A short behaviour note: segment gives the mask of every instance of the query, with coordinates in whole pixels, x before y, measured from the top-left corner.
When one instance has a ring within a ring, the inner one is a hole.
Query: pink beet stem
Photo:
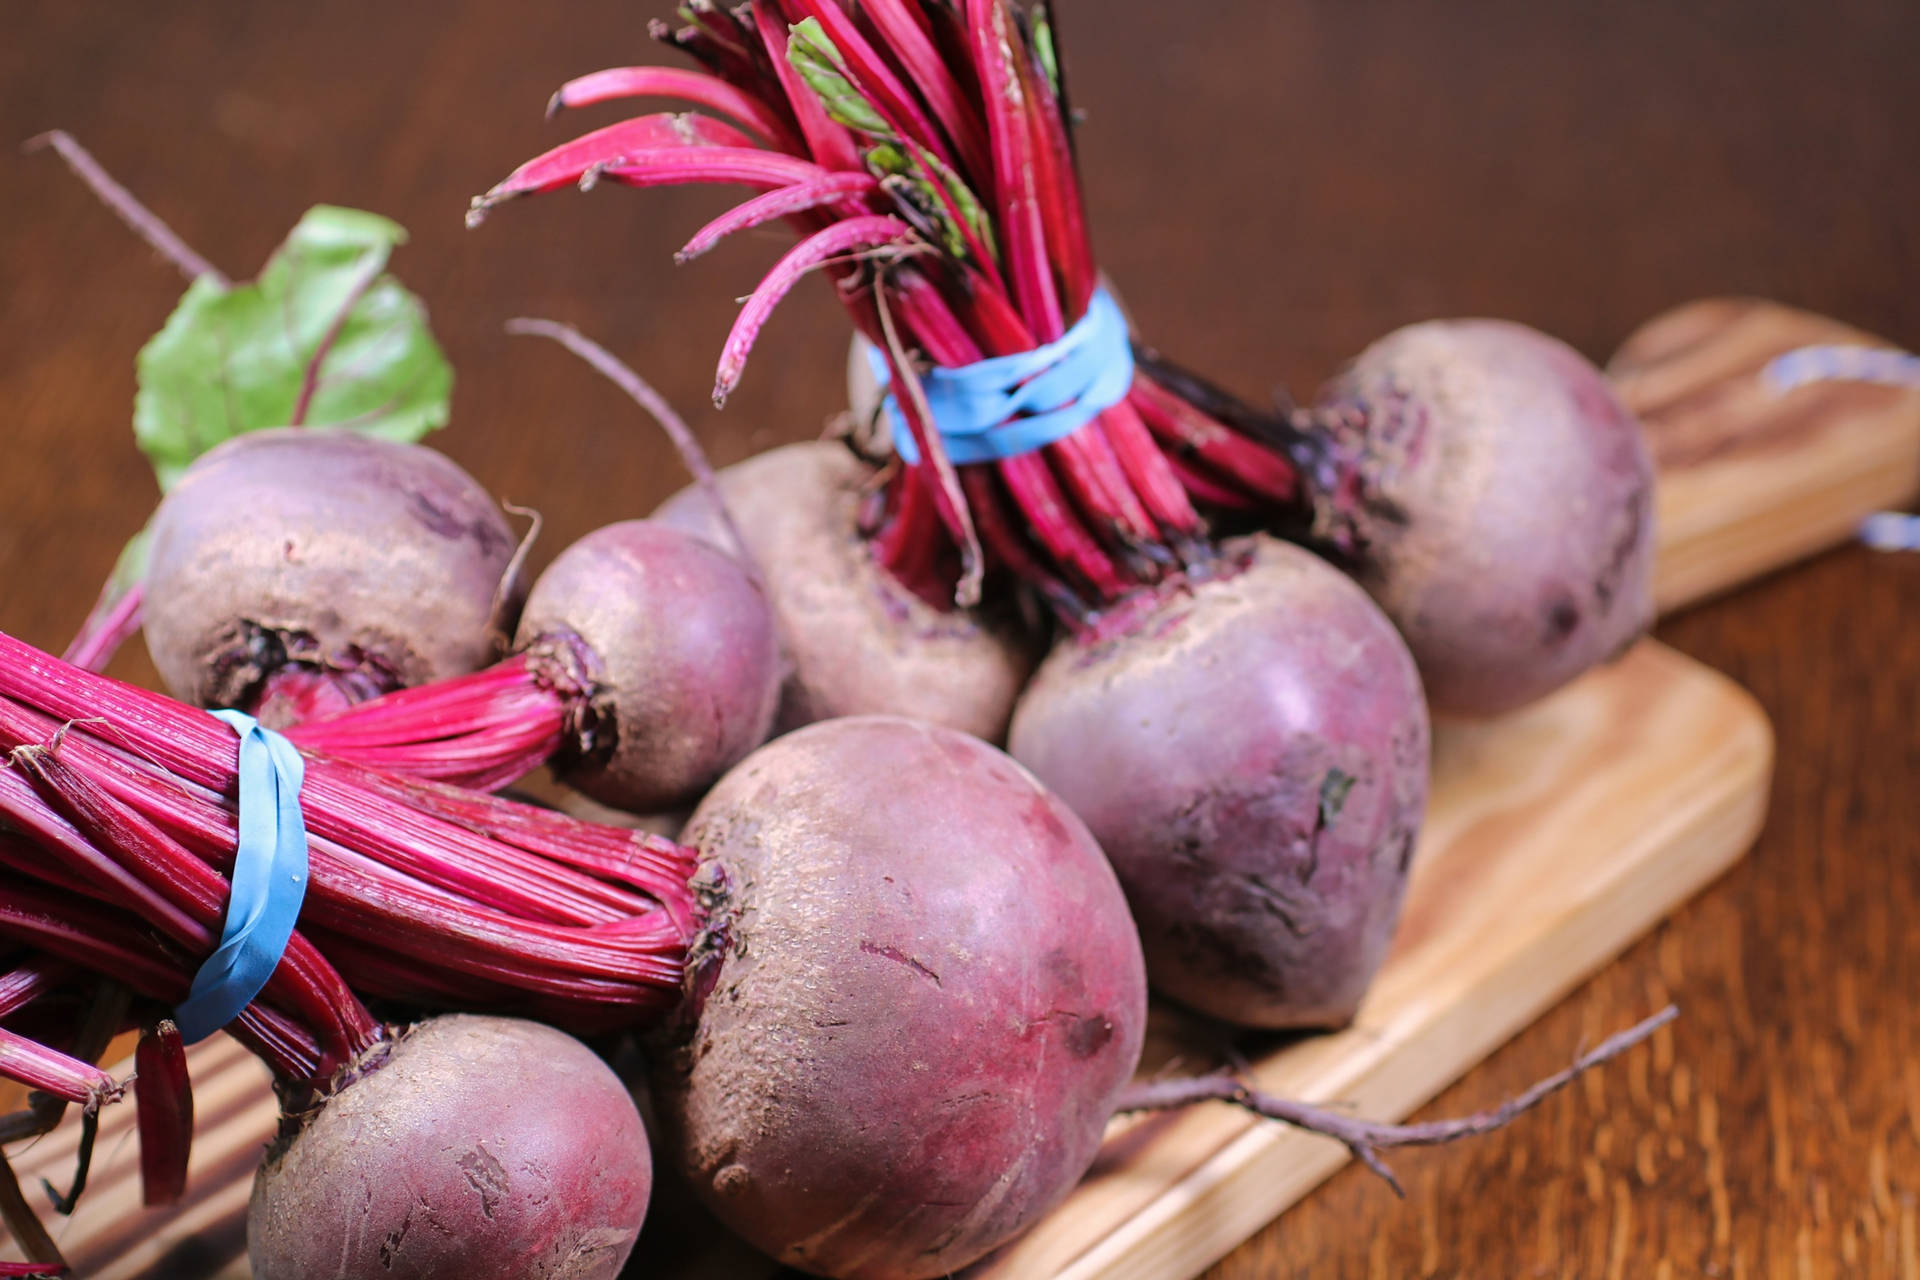
[[[984,555],[954,467],[946,453],[917,372],[902,343],[883,284],[874,294],[894,400],[919,448],[923,468],[934,478],[928,489],[941,520],[959,548],[961,565],[954,601],[963,608],[979,603],[985,571]]]
[[[100,847],[194,918],[194,926],[171,934],[172,941],[195,956],[205,956],[216,947],[230,889],[226,881],[139,815],[114,799],[78,770],[70,767],[53,750],[16,754],[16,766],[29,772],[56,809]],[[342,1067],[379,1040],[379,1027],[347,987],[305,939],[296,934],[262,994],[294,1012],[316,1031],[330,1051],[322,1066]]]
[[[549,105],[549,115],[560,109],[575,108],[617,99],[644,97],[678,98],[723,114],[749,129],[762,142],[785,152],[797,151],[799,144],[784,121],[762,101],[710,74],[682,69],[651,66],[608,69],[571,80],[555,94]]]
[[[1109,599],[1124,593],[1127,585],[1105,551],[1073,516],[1043,456],[1033,454],[1000,462],[999,469],[1016,505],[1026,515],[1033,533],[1057,564],[1090,586],[1097,599]]]
[[[0,977],[0,1019],[10,1016],[63,985],[76,974],[72,966],[48,957],[32,957],[20,963]]]
[[[583,1014],[624,1005],[633,1017],[652,1016],[674,1004],[692,908],[661,911],[652,896],[620,888],[618,882],[644,883],[684,900],[691,854],[625,831],[560,818],[579,839],[550,858],[475,831],[397,797],[436,793],[430,784],[383,776],[380,790],[369,790],[364,769],[316,756],[309,764],[308,812],[313,860],[308,914],[315,926],[547,999],[576,1002]],[[107,724],[73,726],[62,749],[113,795],[217,868],[231,861],[232,847],[233,734],[213,719],[131,686],[75,670],[0,634],[0,692],[40,708],[48,735],[64,720],[106,720]],[[497,828],[541,829],[521,805],[476,795],[473,809],[498,816]],[[533,919],[486,907],[483,902],[518,897],[532,891]],[[393,863],[458,886],[458,894],[417,880]],[[351,969],[351,956],[339,956],[342,971]]]
[[[905,0],[864,0],[863,8],[906,73],[909,83],[917,88],[958,150],[963,173],[974,183],[984,182],[991,173],[985,136],[977,118],[969,112],[961,84],[941,58],[928,33],[920,7]]]
[[[695,172],[742,173],[751,177],[692,177],[687,181],[758,181],[761,175],[772,175],[765,185],[783,185],[812,176],[817,166],[757,148],[749,136],[714,118],[690,115],[652,115],[625,121],[588,133],[526,162],[474,203],[468,221],[476,224],[492,207],[508,199],[579,184],[619,163],[637,163],[635,157],[645,157],[664,171],[675,161],[705,164]]]
[[[141,629],[144,601],[144,583],[138,582],[114,595],[112,582],[104,587],[98,600],[64,655],[66,661],[88,670],[97,671],[104,669],[125,642]]]
[[[911,472],[901,483],[889,486],[890,514],[870,544],[874,556],[900,583],[935,607],[945,607],[952,595],[952,586],[941,560],[948,544],[941,537],[942,528],[935,503],[926,488],[932,478],[923,470]]]
[[[770,4],[753,4],[752,16],[785,98],[794,112],[806,141],[806,150],[821,166],[833,171],[865,171],[851,131],[830,118],[820,100],[805,83],[791,63],[788,53],[791,36],[787,25]]]
[[[1094,423],[1049,447],[1046,453],[1082,510],[1097,528],[1104,526],[1117,532],[1122,539],[1148,543],[1157,537],[1156,527],[1132,489],[1128,477],[1108,440]]]
[[[40,1044],[20,1034],[0,1028],[0,1075],[26,1086],[92,1109],[106,1103],[118,1101],[124,1088],[105,1072],[90,1064]]]
[[[1159,385],[1152,378],[1143,376],[1136,379],[1129,400],[1154,435],[1177,452],[1191,454],[1254,496],[1282,504],[1293,501],[1299,491],[1298,476],[1284,457],[1245,438]]]
[[[1182,487],[1193,499],[1223,511],[1246,512],[1257,510],[1262,504],[1242,490],[1230,487],[1228,483],[1205,469],[1202,463],[1185,459],[1178,455],[1167,455],[1166,462]]]
[[[206,278],[223,289],[230,285],[228,278],[207,260],[196,252],[123,186],[109,175],[103,166],[69,134],[62,130],[54,130],[27,141],[26,150],[51,147],[70,168],[129,228],[191,281]]]
[[[994,196],[1008,270],[1023,315],[1041,343],[1055,341],[1065,332],[1066,322],[1053,278],[1041,216],[1032,133],[1027,118],[1032,108],[1011,62],[1021,42],[1005,0],[968,0],[967,8],[994,159]]]
[[[178,1203],[185,1191],[193,1132],[194,1107],[184,1043],[176,1025],[167,1018],[142,1035],[136,1047],[134,1084],[143,1202],[148,1208]]]
[[[1129,399],[1123,400],[1104,412],[1098,420],[1099,429],[1111,443],[1134,491],[1162,528],[1187,537],[1198,536],[1202,529],[1202,523],[1188,496],[1156,447],[1149,431]]]
[[[863,198],[879,193],[879,184],[870,174],[848,171],[773,190],[752,198],[721,215],[701,229],[676,256],[677,261],[684,263],[705,254],[728,236],[829,205],[845,204],[852,209]]]
[[[1031,113],[1036,158],[1039,165],[1043,220],[1050,252],[1060,276],[1069,314],[1084,314],[1098,283],[1098,273],[1067,121],[1062,104],[1047,77],[1041,73],[1033,58],[1026,58],[1018,68],[1024,88],[1036,107]]]
[[[723,348],[714,395],[715,403],[721,406],[740,380],[747,359],[770,314],[803,276],[828,261],[858,250],[869,250],[891,245],[904,246],[914,235],[908,224],[890,215],[870,215],[835,223],[791,249],[770,271],[743,308]]]

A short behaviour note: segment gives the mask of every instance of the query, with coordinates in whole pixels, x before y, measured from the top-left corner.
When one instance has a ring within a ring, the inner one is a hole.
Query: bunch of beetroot
[[[1145,1034],[1146,981],[1139,939],[1112,871],[1082,822],[1015,762],[971,736],[898,717],[826,721],[780,739],[732,770],[694,813],[682,845],[307,752],[310,899],[292,943],[257,999],[227,1029],[274,1067],[286,1120],[257,1177],[249,1217],[249,1259],[261,1280],[332,1276],[613,1277],[633,1250],[652,1179],[646,1136],[624,1085],[584,1046],[545,1022],[586,1034],[644,1033],[665,1146],[720,1218],[773,1256],[825,1276],[931,1277],[949,1274],[1029,1227],[1083,1176],[1113,1113],[1221,1099],[1331,1135],[1377,1166],[1377,1148],[1483,1132],[1513,1110],[1439,1126],[1383,1127],[1260,1095],[1229,1078],[1129,1086]],[[168,1016],[218,937],[237,840],[237,754],[232,732],[211,717],[0,638],[0,884],[0,928],[10,968],[0,986],[1,1073],[93,1112],[126,1088],[89,1063],[121,1028],[142,1032],[138,1083],[143,1174],[154,1202],[180,1194],[192,1121],[178,1034]],[[1522,1106],[1649,1033],[1656,1022],[1601,1047],[1518,1103]],[[57,1268],[50,1240],[15,1222],[15,1235]]]
[[[1472,321],[1415,326],[1381,342],[1331,385],[1316,408],[1282,414],[1253,411],[1136,343],[1131,386],[1054,444],[953,465],[921,384],[931,372],[1019,354],[1063,339],[1094,307],[1100,286],[1077,177],[1056,25],[1044,4],[764,0],[736,9],[696,3],[654,33],[701,63],[699,73],[642,67],[596,73],[561,88],[555,108],[637,97],[679,97],[712,113],[645,115],[597,129],[524,165],[473,204],[472,221],[508,199],[568,185],[743,184],[758,194],[714,221],[681,252],[691,258],[730,233],[784,219],[801,237],[747,302],[723,350],[715,399],[725,400],[772,308],[805,273],[828,274],[885,377],[901,454],[876,470],[832,445],[799,446],[747,462],[718,480],[764,577],[795,672],[786,697],[790,721],[875,709],[929,717],[998,738],[1087,822],[1126,886],[1157,987],[1218,1017],[1264,1027],[1335,1027],[1350,1019],[1389,943],[1426,804],[1429,711],[1497,712],[1536,698],[1630,643],[1650,620],[1651,471],[1639,430],[1594,369],[1562,345],[1515,325]],[[1057,624],[1050,656],[1028,677],[1029,644],[994,621],[1036,601]],[[718,539],[711,495],[690,490],[658,515]]]
[[[955,465],[922,388],[931,372],[1034,351],[1075,331],[1098,295],[1052,15],[1003,0],[758,0],[730,11],[696,0],[656,33],[702,66],[604,71],[563,87],[555,107],[669,96],[707,109],[614,123],[526,164],[474,206],[570,184],[742,183],[756,191],[682,251],[777,220],[801,236],[747,305],[725,347],[716,398],[731,390],[770,311],[805,273],[829,274],[886,379],[900,451],[793,445],[702,479],[655,514],[590,534],[524,589],[519,548],[496,500],[417,437],[444,418],[444,398],[373,400],[336,354],[418,311],[383,272],[397,230],[334,210],[283,256],[349,244],[307,347],[261,389],[259,419],[199,430],[227,340],[298,290],[284,269],[237,288],[197,258],[183,308],[143,358],[143,435],[166,491],[147,538],[65,663],[0,635],[0,1071],[41,1092],[7,1138],[118,1100],[126,1086],[93,1066],[113,1033],[138,1030],[142,1173],[156,1202],[179,1194],[192,1118],[174,1009],[220,938],[243,825],[235,733],[191,705],[250,708],[301,749],[311,877],[297,933],[264,989],[228,1029],[273,1067],[287,1121],[256,1182],[248,1239],[256,1276],[614,1276],[633,1252],[653,1175],[638,1110],[594,1049],[643,1043],[664,1149],[719,1219],[775,1258],[819,1275],[904,1280],[952,1274],[1024,1231],[1082,1177],[1113,1114],[1220,1098],[1331,1135],[1380,1170],[1378,1149],[1481,1132],[1652,1030],[1637,1027],[1498,1114],[1435,1127],[1385,1128],[1256,1094],[1227,1076],[1134,1087],[1149,986],[1239,1026],[1327,1029],[1351,1020],[1391,940],[1427,797],[1429,710],[1494,713],[1538,697],[1630,643],[1649,619],[1650,470],[1637,428],[1589,365],[1538,333],[1488,321],[1413,326],[1375,345],[1308,410],[1256,411],[1136,343],[1125,393],[1047,446]],[[679,844],[490,795],[543,763],[602,803],[635,812],[696,806]],[[178,702],[90,674],[138,624]],[[613,375],[684,442],[686,430],[633,374],[568,329],[526,321]],[[0,1209],[37,1266],[57,1267],[52,1241],[2,1193]]]

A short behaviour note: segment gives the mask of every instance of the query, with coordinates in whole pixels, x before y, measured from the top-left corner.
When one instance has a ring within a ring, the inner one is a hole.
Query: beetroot
[[[1141,930],[1152,980],[1159,991],[1218,1018],[1268,1028],[1336,1027],[1350,1020],[1390,942],[1422,816],[1427,784],[1428,726],[1418,678],[1404,644],[1358,586],[1303,549],[1261,537],[1226,547],[1219,575],[1187,587],[1169,588],[1114,630],[1063,637],[1019,702],[1009,750],[1085,820],[1116,868]]]
[[[583,663],[588,692],[576,715],[575,743],[561,755],[564,780],[593,798],[628,812],[651,812],[689,803],[769,736],[777,708],[782,668],[777,634],[766,600],[735,560],[705,542],[657,522],[631,521],[598,530],[564,552],[537,580],[522,617],[518,645],[524,652],[542,647]]]
[[[1029,1226],[1083,1175],[1142,1047],[1146,992],[1138,941],[1112,873],[1080,820],[1005,756],[958,732],[885,717],[823,723],[776,741],[728,775],[695,813],[686,834],[703,859],[696,881],[709,903],[709,923],[691,951],[692,1021],[656,1071],[656,1094],[671,1143],[700,1196],[724,1223],[782,1262],[847,1280],[900,1280],[948,1275]]]
[[[1598,370],[1566,345],[1521,325],[1473,319],[1413,325],[1375,343],[1322,393],[1319,417],[1359,451],[1359,501],[1350,509],[1358,575],[1408,638],[1436,710],[1491,715],[1531,702],[1630,646],[1653,621],[1653,466],[1641,429]]]
[[[301,745],[422,777],[488,788],[507,785],[548,760],[568,782],[603,804],[628,813],[690,808],[719,775],[764,741],[774,724],[784,667],[772,612],[755,567],[686,532],[656,522],[628,521],[593,532],[563,552],[537,581],[521,619],[515,656],[491,669],[409,690],[312,720],[294,731]],[[552,338],[604,374],[654,416],[708,485],[712,476],[690,432],[669,404],[632,370],[576,330],[547,320],[511,321],[508,331]]]
[[[149,647],[166,683],[184,700],[204,706],[260,707],[274,723],[386,691],[477,669],[496,655],[496,614],[518,603],[518,584],[507,581],[517,545],[497,504],[459,468],[436,452],[338,430],[285,429],[250,433],[208,452],[168,493],[155,517],[144,623]],[[300,695],[276,713],[274,694],[284,684]]]
[[[645,1215],[652,1179],[648,1143],[632,1099],[615,1073],[580,1042],[537,1023],[456,1015],[427,1022],[397,1037],[371,1072],[331,1097],[270,1149],[255,1179],[248,1217],[248,1254],[255,1280],[320,1280],[343,1276],[423,1280],[485,1276],[492,1280],[613,1280],[631,1252]]]
[[[778,720],[783,731],[828,718],[860,714],[895,714],[956,728],[988,741],[1003,740],[1014,699],[1036,661],[1035,644],[1010,623],[967,611],[937,608],[913,594],[882,568],[857,532],[856,513],[874,472],[838,445],[811,442],[777,449],[720,472],[720,487],[754,559],[763,569],[791,667]],[[654,517],[733,550],[733,543],[705,492],[692,486],[665,502]]]

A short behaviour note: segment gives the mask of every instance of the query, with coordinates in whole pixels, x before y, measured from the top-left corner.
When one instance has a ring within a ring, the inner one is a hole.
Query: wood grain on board
[[[1267,1046],[1252,1068],[1262,1087],[1314,1101],[1349,1103],[1371,1117],[1400,1118],[1430,1098],[1740,857],[1760,830],[1773,752],[1767,718],[1732,682],[1650,641],[1617,664],[1520,713],[1492,723],[1440,727],[1432,803],[1397,944],[1355,1026],[1342,1034]],[[1344,1148],[1216,1105],[1116,1125],[1091,1176],[1057,1212],[998,1259],[975,1270],[976,1280],[1165,1280],[1197,1274],[1346,1162]],[[141,1211],[129,1106],[106,1111],[90,1186],[77,1214],[58,1231],[78,1274],[103,1280],[181,1280],[204,1275],[239,1277],[247,1180],[277,1113],[263,1070],[230,1042],[219,1038],[193,1051],[200,1124],[190,1202],[180,1211]],[[657,1208],[640,1251],[649,1274],[677,1279],[765,1274],[767,1269],[733,1246],[683,1234],[696,1215]],[[1218,1033],[1169,1009],[1157,1009],[1145,1070],[1208,1068],[1219,1059]],[[72,1169],[72,1125],[17,1160],[24,1181],[63,1180]]]
[[[1818,383],[1778,393],[1762,375],[1773,358],[1801,347],[1830,344],[1888,347],[1884,340],[1826,317],[1756,299],[1708,299],[1670,311],[1637,330],[1618,351],[1608,370],[1626,403],[1644,422],[1659,465],[1657,597],[1663,613],[1705,598],[1853,538],[1864,514],[1909,502],[1920,489],[1920,390],[1843,382]]]

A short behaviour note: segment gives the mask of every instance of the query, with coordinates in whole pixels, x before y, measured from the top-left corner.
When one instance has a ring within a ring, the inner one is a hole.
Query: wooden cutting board
[[[1624,343],[1608,368],[1624,400],[1646,425],[1660,472],[1658,598],[1663,612],[1700,600],[1852,538],[1864,514],[1909,502],[1920,489],[1920,391],[1838,382],[1804,386],[1782,396],[1761,375],[1773,358],[1800,347],[1831,344],[1887,347],[1885,340],[1822,316],[1755,299],[1711,299],[1678,308],[1644,326]]]
[[[1432,803],[1397,944],[1355,1027],[1340,1035],[1251,1046],[1261,1086],[1310,1100],[1348,1103],[1370,1117],[1400,1118],[1430,1099],[1740,857],[1759,833],[1773,758],[1771,732],[1758,706],[1726,679],[1652,642],[1542,703],[1498,722],[1438,727]],[[1850,536],[1861,516],[1920,488],[1920,394],[1826,386],[1775,397],[1756,376],[1771,355],[1810,342],[1873,341],[1833,322],[1765,304],[1721,300],[1681,309],[1647,326],[1624,347],[1613,368],[1630,403],[1645,416],[1662,464],[1662,606],[1697,599]],[[1180,1280],[1202,1271],[1346,1162],[1344,1149],[1219,1106],[1116,1125],[1090,1178],[1030,1235],[972,1273],[976,1280]],[[105,1113],[90,1186],[76,1216],[53,1227],[78,1275],[106,1280],[242,1280],[247,1180],[275,1119],[264,1070],[230,1042],[216,1039],[193,1052],[200,1123],[188,1203],[167,1211],[141,1210],[129,1107]],[[684,1280],[772,1276],[774,1268],[703,1230],[682,1192],[663,1186],[641,1251],[645,1274]],[[1170,1009],[1157,1009],[1145,1069],[1210,1067],[1218,1059],[1219,1033]],[[77,1129],[71,1124],[15,1158],[24,1183],[62,1182],[71,1172]]]

